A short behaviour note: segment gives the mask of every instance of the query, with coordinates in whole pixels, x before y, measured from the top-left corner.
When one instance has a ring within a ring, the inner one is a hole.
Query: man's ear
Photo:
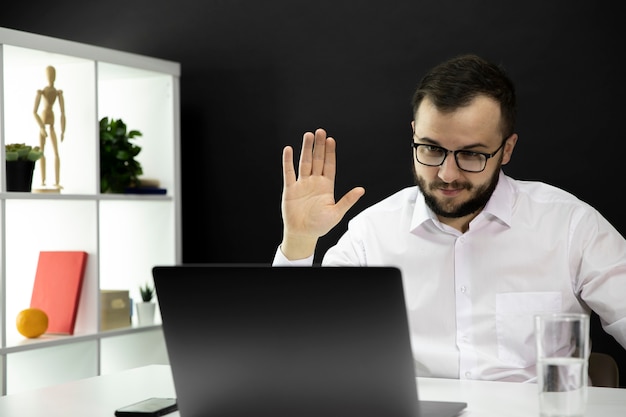
[[[506,140],[503,151],[502,165],[506,165],[511,159],[514,148],[518,139],[518,135],[515,133],[510,136]]]

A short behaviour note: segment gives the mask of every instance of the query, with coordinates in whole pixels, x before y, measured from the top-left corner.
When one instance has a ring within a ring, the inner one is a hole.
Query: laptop
[[[455,417],[466,407],[466,403],[418,401],[418,397],[401,274],[398,269],[389,267],[274,267],[267,265],[237,264],[188,264],[176,266],[156,266],[152,270],[162,319],[162,324],[181,417]]]

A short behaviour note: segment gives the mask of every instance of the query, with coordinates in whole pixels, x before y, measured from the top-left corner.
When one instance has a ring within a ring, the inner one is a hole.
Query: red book
[[[73,334],[81,291],[87,256],[87,252],[81,251],[40,251],[30,307],[42,309],[48,316],[48,326],[47,333]]]

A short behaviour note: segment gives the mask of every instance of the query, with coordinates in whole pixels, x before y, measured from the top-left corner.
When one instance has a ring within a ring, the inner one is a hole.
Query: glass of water
[[[539,409],[542,417],[584,417],[587,400],[589,341],[589,316],[585,314],[569,313],[548,313],[535,316],[535,328],[537,359],[537,379],[539,394]]]

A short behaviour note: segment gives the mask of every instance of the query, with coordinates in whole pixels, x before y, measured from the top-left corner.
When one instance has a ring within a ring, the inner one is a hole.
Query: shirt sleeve
[[[314,254],[306,258],[295,260],[290,260],[286,258],[279,245],[275,254],[272,264],[272,266],[312,266],[314,257]]]
[[[575,265],[579,271],[579,282],[575,284],[575,288],[585,302],[600,316],[604,330],[611,335],[626,349],[626,342],[626,288],[626,241],[616,229],[604,218],[598,212],[592,212],[585,217],[572,245],[577,256]]]

